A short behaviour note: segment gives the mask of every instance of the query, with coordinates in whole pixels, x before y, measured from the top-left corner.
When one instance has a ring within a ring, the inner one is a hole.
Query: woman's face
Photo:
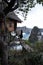
[[[6,25],[9,32],[15,31],[14,30],[14,22],[8,22]]]

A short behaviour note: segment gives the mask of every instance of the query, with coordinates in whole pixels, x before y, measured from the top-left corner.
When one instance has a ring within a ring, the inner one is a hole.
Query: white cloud
[[[21,26],[19,27],[24,26],[31,28],[35,27],[33,26],[38,26],[39,28],[43,28],[43,6],[40,4],[41,5],[37,4],[34,8],[30,9],[32,10],[28,12],[27,19],[25,22],[22,17],[22,16],[19,15],[19,16],[24,22],[23,21],[20,25],[19,23],[18,26]]]

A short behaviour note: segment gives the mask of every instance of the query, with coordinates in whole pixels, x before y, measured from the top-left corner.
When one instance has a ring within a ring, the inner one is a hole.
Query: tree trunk
[[[1,61],[1,65],[8,65],[8,45],[6,44],[5,46],[5,42],[4,44],[1,40],[0,43],[0,53]]]

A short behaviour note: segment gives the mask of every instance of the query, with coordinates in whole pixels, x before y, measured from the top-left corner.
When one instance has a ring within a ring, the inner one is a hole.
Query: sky
[[[37,3],[35,7],[31,9],[32,10],[28,12],[27,18],[28,19],[24,20],[24,17],[19,14],[18,13],[19,18],[24,22],[17,24],[18,27],[26,26],[28,28],[34,28],[32,27],[36,26],[40,28],[43,28],[43,7],[40,3],[40,5],[38,4]]]

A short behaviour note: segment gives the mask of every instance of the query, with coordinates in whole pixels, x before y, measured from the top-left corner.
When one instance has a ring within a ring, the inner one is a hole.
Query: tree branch
[[[13,8],[11,8],[10,12],[17,9],[18,7],[18,5],[17,5]]]
[[[6,0],[2,0],[4,1],[8,4],[10,3]]]
[[[3,11],[6,16],[14,5],[16,1],[17,0],[11,0],[7,7],[3,10]]]

